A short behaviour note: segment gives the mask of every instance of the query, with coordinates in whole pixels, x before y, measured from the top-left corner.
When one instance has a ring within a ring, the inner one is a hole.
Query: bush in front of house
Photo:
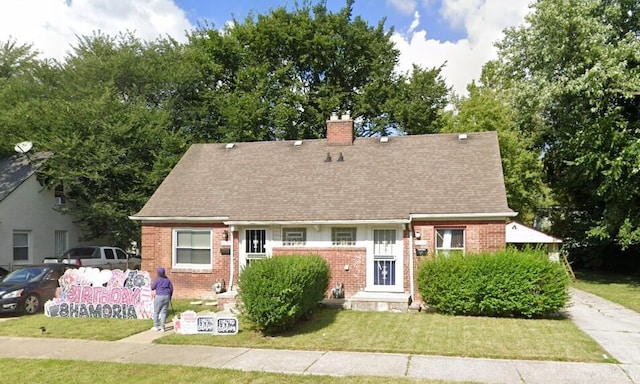
[[[244,307],[244,312],[248,319],[257,326],[259,330],[266,334],[272,334],[284,331],[291,328],[304,316],[308,315],[312,310],[324,297],[329,283],[330,271],[328,263],[322,258],[318,256],[279,256],[251,263],[244,270],[239,279],[240,297]]]
[[[418,287],[424,302],[443,314],[503,317],[523,317],[527,318],[548,316],[562,310],[568,302],[568,278],[561,263],[549,261],[547,254],[539,250],[530,250],[520,251],[513,249],[508,249],[499,252],[465,256],[455,254],[450,257],[439,256],[432,260],[426,260],[418,268]]]

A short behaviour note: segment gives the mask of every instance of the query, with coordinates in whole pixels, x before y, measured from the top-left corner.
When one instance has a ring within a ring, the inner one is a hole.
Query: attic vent
[[[380,138],[380,143],[388,143],[389,139],[389,137],[387,136],[383,136],[381,137]]]
[[[331,162],[332,160],[330,153],[327,153],[327,155],[324,161],[325,162]]]
[[[225,148],[227,149],[231,149],[235,147],[235,144],[233,143],[230,143],[226,144]]]
[[[339,162],[343,162],[344,160],[344,158],[342,152],[341,153],[340,151],[339,156],[337,160]]]
[[[468,135],[465,133],[461,134],[458,135],[458,140],[463,141],[468,139]]]
[[[293,145],[296,146],[302,146],[303,143],[302,140],[296,140]]]

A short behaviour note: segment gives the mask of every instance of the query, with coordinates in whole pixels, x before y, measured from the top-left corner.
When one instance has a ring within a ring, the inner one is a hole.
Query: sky
[[[62,59],[78,35],[88,35],[97,30],[112,34],[126,30],[133,31],[144,39],[153,39],[159,36],[169,35],[179,40],[184,40],[186,31],[201,23],[208,23],[220,28],[235,18],[241,20],[251,13],[265,13],[278,6],[292,7],[295,0],[0,0],[0,41],[14,38],[21,42],[31,43],[46,57]],[[426,68],[443,66],[442,75],[457,94],[466,94],[466,84],[480,76],[482,65],[497,55],[493,43],[501,38],[503,29],[523,22],[531,0],[355,0],[354,14],[359,15],[374,25],[385,18],[385,28],[393,30],[392,40],[401,53],[397,71],[406,72],[414,63]],[[327,0],[328,9],[337,11],[344,6],[346,0]]]

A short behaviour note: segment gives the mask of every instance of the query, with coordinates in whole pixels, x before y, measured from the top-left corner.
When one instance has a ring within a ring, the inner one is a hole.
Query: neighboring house
[[[526,247],[543,247],[549,254],[551,260],[558,261],[559,259],[559,248],[562,244],[562,240],[549,235],[535,229],[516,222],[512,222],[505,225],[506,243],[519,249],[522,249]]]
[[[340,119],[334,115],[327,123],[327,139],[291,141],[249,142],[230,144],[196,144],[190,148],[139,213],[131,218],[141,221],[143,269],[151,271],[160,266],[165,267],[179,297],[207,296],[218,279],[225,279],[229,290],[235,290],[239,272],[248,264],[268,257],[290,254],[306,255],[317,254],[328,260],[331,266],[331,282],[328,296],[338,285],[355,308],[404,308],[415,295],[414,277],[418,261],[425,257],[457,251],[469,254],[505,248],[505,219],[516,215],[507,205],[498,140],[495,132],[360,138],[353,138],[353,122],[347,115]]]
[[[30,159],[25,155],[16,155],[8,158],[0,159],[0,266],[11,268],[15,265],[41,263],[44,257],[61,255],[66,249],[80,244],[81,230],[71,217],[58,212],[55,208],[66,205],[66,201],[62,190],[58,189],[53,191],[43,187],[39,182],[36,176],[36,170],[50,155],[46,153],[32,154]]]

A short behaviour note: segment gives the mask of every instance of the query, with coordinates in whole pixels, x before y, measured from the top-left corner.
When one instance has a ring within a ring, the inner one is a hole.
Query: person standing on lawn
[[[166,272],[164,268],[161,267],[157,269],[157,276],[150,288],[155,291],[156,295],[154,299],[154,305],[153,326],[151,330],[165,332],[165,324],[168,310],[173,292],[173,286],[170,280],[166,276]]]

